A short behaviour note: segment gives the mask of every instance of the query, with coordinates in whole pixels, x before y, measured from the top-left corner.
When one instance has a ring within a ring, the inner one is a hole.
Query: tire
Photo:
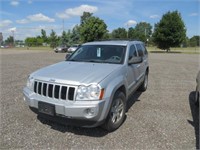
[[[148,73],[146,71],[145,75],[144,80],[140,87],[137,89],[142,92],[143,92],[147,90],[148,82]]]
[[[29,105],[30,110],[35,113],[38,114],[38,109],[33,107],[30,107]]]
[[[109,112],[106,120],[102,127],[108,131],[111,132],[115,130],[121,126],[125,118],[126,105],[125,100],[126,99],[124,93],[120,91],[117,91],[114,96]]]
[[[196,87],[195,96],[195,105],[198,106],[199,106],[199,92]]]

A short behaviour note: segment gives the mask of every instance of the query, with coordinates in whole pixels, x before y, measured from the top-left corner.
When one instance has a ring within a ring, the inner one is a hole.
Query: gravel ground
[[[143,93],[136,93],[129,99],[126,119],[122,126],[117,130],[111,133],[105,131],[99,127],[95,128],[85,128],[68,126],[45,120],[38,116],[29,109],[23,99],[22,89],[26,83],[27,75],[40,68],[63,60],[66,54],[57,54],[47,51],[30,51],[0,50],[0,63],[1,88],[0,92],[1,111],[0,126],[1,132],[0,149],[194,149],[199,147],[199,109],[195,107],[193,101],[194,91],[196,84],[195,79],[199,68],[199,56],[190,54],[149,54],[150,65],[149,84],[148,90]]]

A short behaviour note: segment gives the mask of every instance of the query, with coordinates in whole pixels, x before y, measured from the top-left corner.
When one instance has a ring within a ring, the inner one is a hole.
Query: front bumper
[[[105,100],[89,101],[75,101],[63,100],[55,99],[39,95],[33,92],[26,87],[23,89],[24,99],[30,107],[35,108],[37,111],[38,107],[38,102],[43,102],[47,103],[52,104],[55,106],[55,117],[58,116],[64,118],[75,120],[80,120],[88,122],[88,124],[86,123],[82,126],[96,126],[103,121],[104,117],[103,110],[105,104]],[[88,109],[89,110],[93,111],[89,113]]]

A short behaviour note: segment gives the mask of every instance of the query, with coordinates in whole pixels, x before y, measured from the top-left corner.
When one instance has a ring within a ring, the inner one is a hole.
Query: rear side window
[[[143,57],[144,53],[143,55],[143,51],[142,48],[140,44],[136,44],[137,49],[138,53],[139,56],[142,57]]]
[[[141,44],[142,50],[145,55],[149,54],[148,53],[144,44]]]

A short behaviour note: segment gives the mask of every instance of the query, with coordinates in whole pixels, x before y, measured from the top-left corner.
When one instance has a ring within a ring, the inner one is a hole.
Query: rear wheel
[[[123,92],[117,91],[114,96],[111,106],[109,113],[105,122],[103,126],[103,128],[109,131],[113,131],[120,127],[124,120],[125,116],[125,107],[126,109],[125,100],[125,96]]]
[[[148,82],[148,73],[146,71],[145,75],[144,80],[142,84],[139,88],[138,90],[143,92],[147,90]]]

